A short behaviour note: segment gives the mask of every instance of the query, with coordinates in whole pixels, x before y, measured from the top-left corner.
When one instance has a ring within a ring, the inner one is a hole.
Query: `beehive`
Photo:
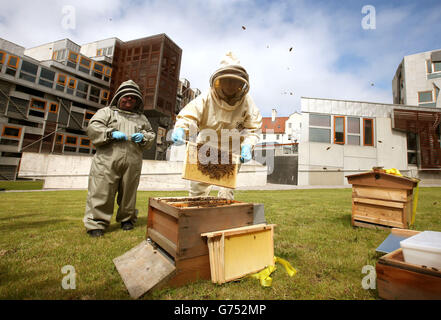
[[[374,171],[347,176],[348,183],[352,185],[352,226],[388,228],[393,227],[407,229],[411,223],[413,204],[413,191],[419,180],[414,178],[411,178],[384,173],[384,171],[374,170]]]
[[[170,255],[174,260],[176,268],[176,274],[168,283],[172,285],[181,285],[199,279],[211,279],[208,245],[205,238],[201,237],[201,233],[253,225],[254,217],[254,204],[213,197],[166,197],[164,198],[149,198],[147,229],[147,236]]]

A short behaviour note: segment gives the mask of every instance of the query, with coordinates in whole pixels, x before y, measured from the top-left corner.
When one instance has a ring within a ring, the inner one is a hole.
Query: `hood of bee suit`
[[[134,112],[139,113],[143,113],[144,105],[142,94],[138,85],[132,80],[127,80],[120,85],[116,91],[113,98],[112,99],[109,106],[119,108],[119,103],[121,98],[128,95],[132,95],[137,97],[137,104],[135,105]]]
[[[226,109],[233,110],[242,103],[245,97],[249,90],[249,76],[247,72],[244,67],[240,65],[240,62],[236,56],[231,52],[227,52],[220,62],[220,66],[213,74],[210,78],[211,95],[217,100],[223,100],[220,102],[220,106]],[[244,82],[244,85],[240,92],[231,100],[230,101],[223,95],[222,90],[219,90],[219,80],[223,78],[233,78],[238,79]]]

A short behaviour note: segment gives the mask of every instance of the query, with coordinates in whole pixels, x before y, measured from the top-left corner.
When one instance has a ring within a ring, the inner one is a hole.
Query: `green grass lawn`
[[[146,231],[148,198],[160,196],[186,196],[187,192],[138,192],[139,219],[135,230],[123,232],[113,218],[108,232],[100,239],[90,238],[86,233],[82,222],[87,191],[50,191],[40,192],[0,193],[0,299],[131,299],[112,261],[145,239]],[[165,288],[148,293],[141,299],[379,299],[376,290],[364,290],[361,284],[363,277],[362,268],[366,265],[374,266],[379,257],[374,250],[389,235],[388,231],[351,227],[351,189],[303,189],[282,191],[236,191],[235,200],[265,204],[265,215],[268,223],[277,224],[274,240],[275,255],[288,260],[298,273],[291,279],[280,264],[272,275],[273,285],[267,288],[261,287],[257,280],[247,278],[240,281],[219,285],[203,280],[177,288]],[[441,231],[441,188],[421,188],[419,194],[418,211],[413,229]],[[76,272],[76,290],[64,290],[61,285],[64,275],[60,269],[66,265],[72,265]]]

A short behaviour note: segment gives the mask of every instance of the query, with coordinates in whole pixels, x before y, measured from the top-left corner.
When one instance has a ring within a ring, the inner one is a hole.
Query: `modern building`
[[[92,155],[95,151],[85,133],[89,120],[98,109],[107,105],[116,89],[124,81],[132,79],[140,86],[145,102],[144,111],[157,134],[157,144],[144,153],[144,159],[164,160],[166,156],[165,132],[173,125],[176,114],[176,104],[182,51],[165,33],[153,36],[124,42],[115,37],[90,43],[81,46],[68,39],[64,39],[28,49],[4,39],[0,39],[0,179],[15,179],[23,151],[31,152],[78,155]]]
[[[301,139],[299,146],[298,185],[342,185],[347,184],[346,175],[369,171],[374,167],[395,168],[405,175],[422,179],[424,184],[439,184],[441,180],[441,158],[435,146],[440,146],[439,126],[441,115],[441,110],[435,108],[411,106],[395,104],[388,104],[341,100],[322,99],[301,97],[302,123]],[[417,125],[418,134],[414,134],[402,128],[414,128],[411,123]],[[432,127],[438,134],[431,137],[423,134]]]

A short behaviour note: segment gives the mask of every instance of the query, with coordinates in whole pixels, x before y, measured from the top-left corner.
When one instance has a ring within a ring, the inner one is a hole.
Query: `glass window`
[[[76,63],[78,59],[78,54],[74,52],[70,51],[69,54],[68,59],[71,61]]]
[[[421,103],[427,102],[431,102],[433,101],[432,96],[432,91],[426,91],[422,92],[419,92],[418,95],[418,101]]]
[[[53,83],[55,76],[55,72],[42,68],[41,71],[40,75],[39,84],[43,85],[47,87],[52,88],[53,87]]]
[[[58,104],[56,103],[50,103],[49,110],[49,112],[56,113],[57,113],[58,109]]]
[[[433,68],[434,72],[440,72],[441,70],[441,62],[434,62],[433,64]]]
[[[19,138],[21,134],[21,128],[6,126],[3,127],[2,136],[12,137],[15,138]]]
[[[8,62],[8,66],[15,69],[17,68],[19,60],[19,58],[15,56],[9,56]]]
[[[347,138],[347,144],[352,145],[360,145],[360,136],[356,135],[348,135]]]
[[[94,113],[90,112],[86,112],[85,115],[85,120],[89,120],[93,117]]]
[[[81,81],[78,81],[76,96],[86,99],[87,97],[87,93],[89,85]]]
[[[103,73],[104,71],[104,66],[98,63],[94,63],[94,70],[100,73]]]
[[[66,136],[65,140],[65,144],[76,145],[77,145],[77,137],[70,136]]]
[[[63,135],[61,134],[57,134],[56,137],[55,142],[56,140],[56,144],[62,144],[63,142]]]
[[[330,117],[329,115],[311,114],[309,116],[309,125],[312,126],[317,126],[330,127]]]
[[[360,134],[360,122],[359,118],[349,117],[347,119],[347,124],[348,128],[347,129],[348,133]]]
[[[426,67],[427,73],[432,73],[432,64],[431,60],[426,60]]]
[[[363,119],[364,137],[364,145],[367,146],[373,146],[373,119]]]
[[[6,55],[5,52],[1,51],[0,52],[0,64],[1,66],[4,62],[5,58]]]
[[[334,143],[339,144],[344,144],[345,142],[345,120],[343,116],[335,116],[334,119]]]
[[[83,146],[90,146],[90,139],[86,138],[81,138],[80,141],[80,145]]]
[[[317,142],[330,143],[331,137],[331,131],[330,129],[316,128],[309,128],[309,140],[312,142]]]
[[[35,109],[40,111],[44,111],[46,106],[46,101],[33,99],[31,101],[30,108]]]
[[[23,71],[30,74],[35,75],[37,74],[38,69],[38,65],[31,63],[27,61],[23,60],[21,68],[21,71]]]
[[[89,69],[90,69],[91,64],[91,60],[88,59],[84,57],[81,57],[80,62],[81,65]]]

